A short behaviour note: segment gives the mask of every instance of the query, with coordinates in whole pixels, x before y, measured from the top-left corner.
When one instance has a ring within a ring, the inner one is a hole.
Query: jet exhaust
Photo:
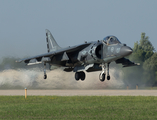
[[[121,79],[121,73],[117,72],[115,69],[111,69],[110,73],[112,77],[113,78],[109,81],[101,82],[98,78],[100,72],[87,73],[86,72],[87,76],[85,81],[76,81],[74,78],[74,73],[72,72],[65,72],[61,70],[63,69],[57,69],[50,71],[47,72],[48,76],[48,77],[45,81],[43,78],[43,74],[42,76],[43,70],[35,68],[36,69],[29,70],[23,69],[13,70],[15,69],[10,69],[3,71],[0,72],[0,89],[23,89],[26,87],[29,89],[108,89],[123,88],[124,84],[122,80]]]

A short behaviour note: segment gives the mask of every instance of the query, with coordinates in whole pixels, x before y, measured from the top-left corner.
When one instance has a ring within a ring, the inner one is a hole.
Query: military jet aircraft
[[[24,61],[27,65],[31,65],[43,63],[44,65],[44,79],[48,78],[47,77],[46,70],[46,64],[50,64],[49,65],[51,69],[52,64],[60,67],[64,67],[64,71],[69,72],[73,71],[74,73],[75,71],[75,79],[77,80],[82,79],[80,80],[84,81],[86,76],[84,71],[88,72],[101,71],[102,71],[99,76],[100,81],[104,81],[107,74],[107,80],[110,80],[109,69],[109,64],[114,61],[118,64],[122,64],[124,68],[125,67],[134,66],[140,65],[139,64],[132,62],[124,57],[128,56],[129,55],[133,52],[133,50],[125,44],[123,44],[114,36],[108,36],[101,40],[96,41],[92,42],[86,42],[83,44],[78,45],[74,46],[70,46],[66,48],[61,48],[57,43],[52,35],[49,30],[46,30],[46,35],[47,49],[48,53],[43,54],[23,59],[17,61],[15,62],[20,62]]]

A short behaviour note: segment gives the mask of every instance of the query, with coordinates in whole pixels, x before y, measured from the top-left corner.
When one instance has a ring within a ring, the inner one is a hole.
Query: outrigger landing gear
[[[99,76],[99,78],[101,82],[105,81],[106,71],[106,65],[104,64],[102,64],[102,71]],[[110,80],[109,69],[109,64],[111,63],[107,63],[107,80]]]
[[[104,64],[102,64],[102,72],[100,73],[99,78],[101,82],[105,81],[106,72],[105,67],[106,69],[106,65]]]
[[[44,79],[47,79],[46,68],[46,63],[44,63]]]

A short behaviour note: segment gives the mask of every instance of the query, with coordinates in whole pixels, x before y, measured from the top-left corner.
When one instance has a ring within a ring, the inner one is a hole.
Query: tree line
[[[130,86],[135,86],[135,84],[137,84],[141,86],[156,86],[157,84],[157,52],[156,52],[154,47],[150,41],[148,35],[147,37],[145,33],[141,33],[141,38],[139,42],[138,41],[134,43],[133,52],[128,58],[132,61],[137,62],[135,63],[140,63],[140,66],[132,67],[126,69],[125,67],[123,70],[123,78],[125,83]]]

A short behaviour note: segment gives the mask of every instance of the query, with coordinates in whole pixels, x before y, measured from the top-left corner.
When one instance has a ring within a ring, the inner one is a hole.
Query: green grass
[[[66,97],[58,96],[28,96],[26,100],[25,101],[24,96],[0,96],[0,119],[20,119],[18,120],[25,119],[61,119],[70,120],[81,119],[79,120],[86,119],[84,120],[95,119],[99,120],[102,119],[111,119],[116,120],[114,119],[121,120],[133,120],[137,119],[146,120],[150,120],[157,119],[157,97],[149,96],[151,97],[137,96],[74,96],[70,97],[70,96]]]

